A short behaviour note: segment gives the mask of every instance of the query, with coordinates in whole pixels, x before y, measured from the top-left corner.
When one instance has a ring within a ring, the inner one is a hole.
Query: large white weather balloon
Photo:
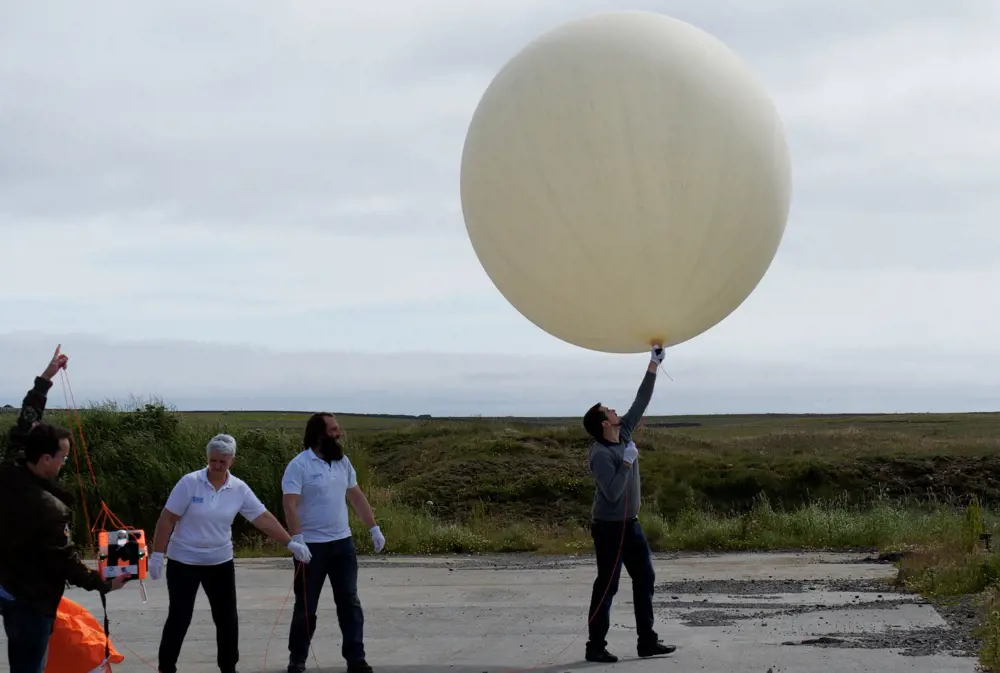
[[[461,201],[468,234],[480,263],[501,294],[528,320],[555,337],[584,348],[611,353],[645,352],[653,341],[668,347],[695,337],[725,319],[750,295],[767,271],[782,239],[790,206],[791,176],[789,153],[776,107],[755,75],[728,47],[704,31],[665,15],[636,11],[607,13],[573,21],[542,35],[510,60],[490,83],[473,115],[464,146],[461,167]]]

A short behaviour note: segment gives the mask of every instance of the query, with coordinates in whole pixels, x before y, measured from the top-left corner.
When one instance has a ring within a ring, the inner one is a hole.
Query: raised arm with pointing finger
[[[23,456],[24,446],[24,438],[29,431],[41,422],[46,408],[48,392],[53,385],[52,380],[60,369],[66,369],[69,357],[61,353],[61,344],[56,348],[51,360],[41,374],[35,378],[33,386],[24,397],[19,414],[14,426],[9,431],[9,445],[4,459],[8,460]]]

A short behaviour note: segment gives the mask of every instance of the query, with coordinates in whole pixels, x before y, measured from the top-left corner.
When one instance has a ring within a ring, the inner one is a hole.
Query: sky
[[[793,201],[782,245],[762,282],[734,313],[701,336],[669,350],[649,413],[980,411],[1000,409],[1000,102],[1000,5],[990,0],[719,1],[517,0],[306,1],[279,3],[258,0],[152,3],[0,0],[0,403],[16,404],[59,342],[71,359],[69,376],[76,402],[157,398],[180,409],[326,409],[344,412],[575,416],[598,399],[623,411],[632,400],[648,356],[596,354],[557,340],[523,318],[488,280],[468,240],[459,201],[459,164],[465,132],[480,97],[497,71],[530,40],[565,21],[606,10],[645,9],[673,15],[713,34],[734,49],[762,79],[785,125],[793,169]],[[63,405],[62,387],[55,387],[52,405]]]

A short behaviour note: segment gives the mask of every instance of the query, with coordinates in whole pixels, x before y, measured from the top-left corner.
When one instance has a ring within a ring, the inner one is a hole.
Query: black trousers
[[[191,620],[199,586],[204,589],[210,605],[212,617],[216,627],[217,653],[217,662],[222,673],[234,673],[239,658],[237,598],[235,580],[235,568],[232,560],[218,565],[204,566],[188,565],[168,558],[166,569],[166,578],[169,600],[168,615],[163,628],[159,652],[159,673],[177,673],[176,665],[185,636]]]
[[[655,578],[650,547],[638,521],[633,519],[627,522],[613,522],[596,521],[591,523],[591,532],[594,543],[598,572],[594,583],[588,618],[593,617],[589,624],[589,639],[586,649],[599,652],[607,646],[606,638],[610,625],[610,612],[613,598],[618,591],[621,567],[624,565],[632,581],[635,619],[639,644],[656,643],[659,638],[653,629],[654,619],[652,604]],[[617,556],[621,544],[621,557]],[[623,540],[623,523],[625,527]]]
[[[342,655],[348,664],[358,663],[366,659],[363,638],[364,615],[357,590],[358,565],[355,545],[352,536],[341,540],[319,543],[306,543],[312,554],[309,564],[295,563],[294,593],[295,597],[288,644],[291,664],[305,665],[310,643],[315,632],[317,604],[325,582],[329,579],[332,589],[339,625],[342,635]]]

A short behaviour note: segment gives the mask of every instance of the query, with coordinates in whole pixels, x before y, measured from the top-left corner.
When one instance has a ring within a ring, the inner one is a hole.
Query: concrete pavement
[[[614,666],[583,662],[587,607],[594,575],[593,562],[588,557],[551,559],[517,555],[473,558],[363,557],[358,589],[365,609],[367,658],[377,673],[561,673],[604,670],[620,673],[676,671],[807,673],[822,671],[854,672],[962,673],[976,670],[974,658],[943,655],[911,656],[900,650],[950,629],[933,607],[914,597],[880,590],[878,581],[895,575],[891,565],[853,562],[859,555],[793,554],[657,555],[654,563],[657,573],[657,628],[663,640],[679,647],[673,655],[640,661],[635,655],[630,580],[624,574],[613,610],[609,649],[623,658]],[[291,559],[238,560],[241,672],[281,672],[287,663],[287,635],[293,598],[289,594],[292,570]],[[155,672],[156,651],[167,608],[165,581],[146,582],[148,602],[143,605],[137,584],[109,596],[112,641],[126,657],[115,673]],[[184,673],[215,672],[215,634],[205,595],[200,593],[179,664]],[[311,671],[344,671],[335,608],[328,585],[321,598]],[[66,594],[102,618],[98,596],[72,588]]]

